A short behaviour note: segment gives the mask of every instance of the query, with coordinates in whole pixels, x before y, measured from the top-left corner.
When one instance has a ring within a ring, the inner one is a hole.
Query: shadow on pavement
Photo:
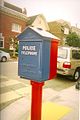
[[[51,88],[57,91],[59,91],[70,87],[76,84],[74,83],[76,82],[72,81],[72,79],[65,76],[59,75],[57,75],[57,77],[49,81],[46,81],[44,87],[45,88]]]

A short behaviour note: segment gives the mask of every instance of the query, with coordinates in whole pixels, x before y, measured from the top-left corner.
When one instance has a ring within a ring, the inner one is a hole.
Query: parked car
[[[10,58],[10,54],[1,50],[0,51],[0,61],[5,62],[9,60]]]
[[[80,48],[70,47],[60,47],[62,46],[58,47],[58,51],[57,66],[57,72],[58,74],[72,76],[74,81],[77,81],[80,77]]]

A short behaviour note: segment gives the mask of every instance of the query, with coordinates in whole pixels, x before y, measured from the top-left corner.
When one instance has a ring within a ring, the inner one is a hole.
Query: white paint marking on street
[[[15,85],[15,86],[19,84],[21,84],[25,85],[25,87],[21,87],[20,89],[14,90],[13,91],[10,87],[10,91],[6,91],[5,93],[0,93],[1,99],[0,100],[0,104],[6,103],[11,101],[12,100],[17,99],[30,94],[31,92],[31,86],[26,84],[26,86],[25,83],[19,81],[14,79],[12,79],[2,76],[1,79],[1,85],[0,86],[2,91],[5,87],[6,90],[8,86],[9,87],[13,85]],[[3,79],[4,79],[4,80],[3,81]],[[8,80],[5,80],[6,79]]]
[[[6,93],[1,94],[0,104],[10,101],[14,99],[16,99],[22,97],[14,92],[15,91],[11,91]]]
[[[10,80],[12,81],[8,80],[10,81],[1,82],[6,86],[13,85],[21,83],[22,82],[20,82],[16,80]]]
[[[5,87],[6,87],[5,83],[3,82],[0,83],[0,88]]]
[[[31,93],[31,86],[30,86],[16,90],[14,91],[20,95],[25,96],[26,96],[26,95]]]

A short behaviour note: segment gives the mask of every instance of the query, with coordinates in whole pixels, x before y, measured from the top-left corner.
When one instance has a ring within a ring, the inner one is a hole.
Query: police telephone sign
[[[41,73],[42,75],[41,71],[42,69],[41,62],[42,56],[41,58],[42,54],[41,56],[42,52],[41,53],[42,49],[42,42],[27,41],[22,41],[24,42],[20,41],[19,44],[19,67],[18,71],[19,75],[27,78],[28,79],[34,79],[35,81],[35,75],[37,80],[38,78],[40,81],[41,77]]]
[[[32,45],[34,46],[23,45],[22,48],[21,55],[27,55],[34,56],[32,55],[37,56],[36,46]]]

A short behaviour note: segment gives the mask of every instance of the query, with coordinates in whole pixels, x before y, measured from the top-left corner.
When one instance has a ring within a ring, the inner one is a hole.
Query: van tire
[[[76,69],[76,70],[73,76],[73,80],[76,82],[80,77],[80,68]]]

